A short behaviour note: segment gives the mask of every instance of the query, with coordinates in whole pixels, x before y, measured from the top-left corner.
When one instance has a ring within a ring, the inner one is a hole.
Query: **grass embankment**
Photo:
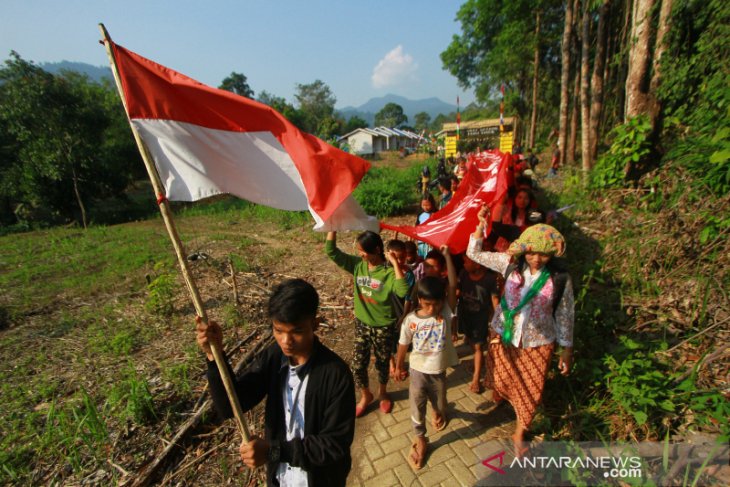
[[[638,188],[588,191],[579,182],[580,176],[567,170],[560,182],[548,183],[547,197],[555,208],[575,204],[558,224],[569,241],[569,257],[576,286],[576,367],[572,379],[554,378],[559,384],[547,388],[545,429],[552,435],[587,440],[600,438],[644,440],[682,437],[699,430],[726,442],[730,433],[730,392],[727,381],[730,365],[728,322],[730,309],[726,290],[730,288],[730,238],[730,200],[695,188],[689,175],[674,166],[645,176]]]

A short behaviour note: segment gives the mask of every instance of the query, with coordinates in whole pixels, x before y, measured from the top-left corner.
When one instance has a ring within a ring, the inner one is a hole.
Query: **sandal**
[[[418,449],[418,440],[417,438],[413,440],[408,456],[408,462],[411,467],[415,472],[423,468],[425,457],[427,444],[424,437],[424,447],[423,451],[419,452]]]
[[[438,416],[434,415],[432,422],[432,426],[433,426],[436,432],[439,432],[446,428],[448,422],[445,415],[442,415]]]

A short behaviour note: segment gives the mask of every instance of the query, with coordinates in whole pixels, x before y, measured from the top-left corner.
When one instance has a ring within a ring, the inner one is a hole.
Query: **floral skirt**
[[[518,421],[527,429],[531,424],[538,406],[542,399],[545,381],[555,345],[551,344],[529,348],[519,348],[502,344],[501,339],[497,338],[488,344],[486,385],[503,398],[509,401],[516,413]]]

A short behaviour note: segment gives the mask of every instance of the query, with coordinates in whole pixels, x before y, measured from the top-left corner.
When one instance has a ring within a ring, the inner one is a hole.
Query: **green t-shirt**
[[[360,257],[344,253],[335,246],[334,241],[327,240],[325,248],[327,254],[339,267],[354,275],[354,311],[356,318],[368,326],[379,327],[386,326],[395,321],[398,317],[390,299],[390,294],[393,293],[402,298],[408,294],[408,284],[405,278],[396,279],[393,268],[380,265],[370,270],[367,263]]]

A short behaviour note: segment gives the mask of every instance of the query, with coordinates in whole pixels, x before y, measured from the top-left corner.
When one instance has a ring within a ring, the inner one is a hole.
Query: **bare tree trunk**
[[[577,143],[578,129],[578,122],[580,114],[579,108],[580,98],[580,59],[577,59],[576,62],[574,78],[573,77],[574,84],[572,92],[572,97],[573,101],[571,113],[570,130],[567,149],[566,164],[574,164]]]
[[[78,178],[76,172],[75,167],[72,166],[72,176],[74,192],[80,209],[82,218],[82,222],[84,229],[87,229],[87,219],[85,207],[81,198],[78,186]]]
[[[630,41],[628,74],[626,80],[626,102],[625,119],[649,112],[649,81],[648,77],[651,57],[650,42],[652,31],[651,14],[655,0],[634,0],[634,8]]]
[[[570,50],[573,22],[573,7],[572,0],[566,0],[564,29],[561,50],[561,92],[559,114],[559,134],[558,143],[560,151],[560,163],[562,164],[565,160],[568,119],[569,91],[571,55],[571,48]]]
[[[536,13],[535,42],[534,57],[533,78],[532,109],[530,129],[528,137],[528,148],[533,148],[536,134],[537,113],[538,93],[539,54],[540,34],[540,13],[539,9]]]
[[[592,167],[592,160],[590,152],[590,131],[589,127],[590,119],[590,42],[590,10],[589,1],[585,0],[583,5],[582,24],[582,45],[580,79],[581,129],[581,159],[583,171],[587,173]]]
[[[653,130],[656,131],[661,109],[661,105],[658,99],[655,95],[659,87],[661,80],[661,59],[666,47],[665,39],[670,27],[670,17],[673,4],[673,0],[662,0],[660,15],[655,44],[652,72],[649,92],[651,97],[651,121]]]
[[[608,29],[611,0],[604,0],[599,10],[599,16],[594,67],[591,84],[592,94],[592,105],[590,111],[590,155],[591,159],[594,164],[597,157],[600,119],[603,106],[603,98],[604,82],[607,78],[607,65],[606,61]]]

